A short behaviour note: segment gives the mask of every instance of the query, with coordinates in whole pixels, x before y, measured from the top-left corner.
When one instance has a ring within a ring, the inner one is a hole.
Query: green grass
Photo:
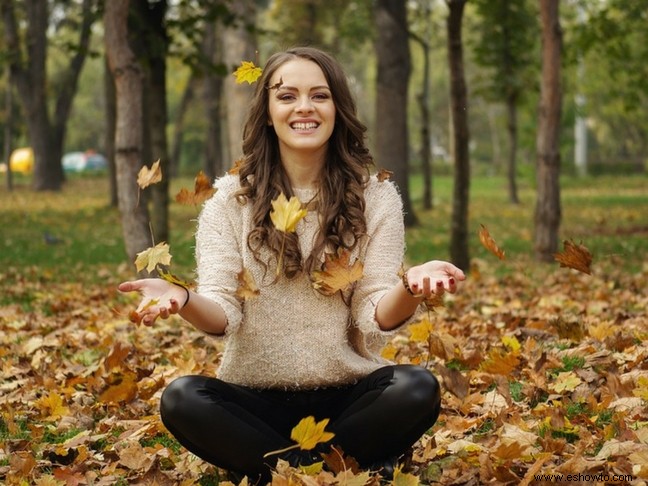
[[[134,274],[134,266],[127,259],[123,244],[118,209],[109,206],[108,185],[105,177],[72,177],[59,193],[37,193],[30,190],[27,179],[17,178],[13,192],[7,192],[5,179],[0,178],[0,282],[9,287],[25,280],[46,283],[50,280],[91,282],[110,280],[117,274]],[[573,239],[586,245],[594,256],[594,264],[611,264],[635,271],[642,268],[648,249],[648,176],[609,177],[565,178],[561,181],[563,213],[560,235],[561,239]],[[519,182],[521,205],[508,204],[505,180],[501,177],[478,176],[471,181],[470,214],[470,253],[474,261],[487,261],[497,264],[497,271],[524,270],[532,260],[535,193],[532,180],[523,176]],[[421,179],[413,176],[411,183],[414,207],[420,222],[419,226],[407,230],[408,258],[411,262],[449,258],[449,243],[452,197],[452,178],[441,176],[434,179],[434,209],[427,211],[421,209]],[[197,208],[180,206],[173,202],[170,211],[172,265],[174,272],[186,278],[193,278],[193,245]],[[499,246],[506,251],[507,260],[500,263],[479,243],[478,232],[481,224],[485,225]],[[29,307],[34,295],[17,293],[0,297],[0,305],[9,299]],[[193,188],[192,178],[173,180],[171,191],[172,196],[182,187]],[[61,241],[56,244],[46,243],[46,233]]]

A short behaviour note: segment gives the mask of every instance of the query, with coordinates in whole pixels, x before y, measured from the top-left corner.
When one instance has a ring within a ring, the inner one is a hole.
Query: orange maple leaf
[[[69,409],[64,404],[60,394],[56,392],[52,391],[47,395],[43,396],[35,401],[35,404],[46,417],[45,420],[52,421],[67,415],[69,414]]]
[[[352,265],[349,263],[350,257],[350,251],[341,248],[334,254],[328,252],[325,256],[325,261],[321,270],[316,270],[312,272],[311,277],[313,283],[313,287],[325,295],[332,295],[339,291],[343,292],[350,288],[352,285],[363,277],[363,263],[357,260]]]
[[[480,224],[481,228],[479,232],[479,238],[482,245],[501,260],[505,260],[505,252],[498,247],[494,240],[491,236],[487,228],[482,224]]]
[[[143,189],[162,180],[162,172],[160,166],[160,160],[157,160],[150,168],[143,166],[140,170],[138,174],[137,183],[141,189]]]
[[[192,192],[185,188],[183,188],[176,194],[175,199],[179,204],[188,205],[199,205],[213,196],[216,191],[209,179],[201,170],[195,178],[194,191]]]
[[[574,269],[587,274],[591,276],[591,266],[593,258],[591,253],[584,245],[574,243],[573,240],[566,240],[563,242],[565,251],[556,253],[554,255],[555,260],[559,262],[561,267],[566,267]]]
[[[228,170],[228,174],[233,175],[235,175],[239,173],[243,160],[244,159],[240,158],[236,160],[235,161],[232,167]]]
[[[513,352],[507,352],[499,348],[495,348],[490,351],[488,358],[480,365],[481,370],[488,373],[497,374],[507,376],[519,365],[519,353]]]
[[[257,286],[251,273],[245,267],[237,276],[239,285],[236,291],[236,296],[243,300],[247,300],[258,296],[260,292]]]
[[[137,395],[138,391],[137,382],[137,378],[135,374],[131,372],[127,372],[122,378],[121,381],[109,387],[100,395],[98,400],[103,403],[111,403],[115,404],[127,402],[127,403],[133,400]]]

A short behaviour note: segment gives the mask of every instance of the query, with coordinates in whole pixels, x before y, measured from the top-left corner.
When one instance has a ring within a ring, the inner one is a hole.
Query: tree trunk
[[[182,149],[185,116],[194,97],[198,79],[193,71],[192,71],[182,96],[180,104],[177,110],[177,114],[173,124],[174,128],[172,140],[171,157],[169,163],[169,174],[172,178],[178,176],[179,172]]]
[[[104,17],[106,53],[111,71],[115,80],[117,109],[115,151],[118,191],[118,199],[126,251],[130,262],[134,261],[138,253],[151,246],[152,241],[149,231],[149,218],[146,206],[138,203],[139,186],[137,184],[137,175],[141,166],[143,138],[142,121],[142,105],[143,76],[141,67],[129,45],[127,23],[129,7],[129,0],[112,0],[106,3]]]
[[[168,38],[165,26],[165,20],[167,8],[167,1],[160,1],[150,5],[145,19],[147,26],[146,49],[148,53],[148,64],[149,68],[147,105],[148,109],[148,116],[147,121],[150,128],[150,139],[152,155],[152,160],[160,160],[160,166],[163,176],[161,181],[151,187],[152,199],[152,226],[155,242],[169,241],[169,160],[167,136],[166,134],[168,117],[167,112],[166,59],[168,52]]]
[[[374,16],[377,33],[375,48],[378,64],[377,68],[376,121],[375,151],[378,164],[394,173],[393,179],[399,188],[403,200],[405,224],[409,227],[418,223],[412,206],[409,189],[409,168],[407,112],[408,102],[408,86],[411,69],[406,3],[400,0],[376,0],[374,10]]]
[[[4,130],[4,146],[3,148],[4,160],[6,164],[6,181],[7,189],[10,193],[13,189],[13,179],[10,165],[10,161],[12,149],[11,140],[12,142],[13,114],[13,89],[11,81],[11,71],[8,64],[5,69],[6,75],[5,110],[6,116]]]
[[[261,63],[256,59],[257,43],[254,31],[246,27],[246,25],[254,25],[256,17],[256,2],[252,0],[243,0],[231,3],[230,8],[235,15],[244,20],[245,24],[240,24],[235,27],[225,27],[223,34],[223,50],[224,62],[228,69],[233,71],[233,67],[239,65],[242,60],[254,61],[256,65]],[[241,146],[243,125],[247,110],[241,108],[249,106],[253,91],[247,84],[235,84],[233,76],[228,76],[223,86],[226,109],[227,131],[228,139],[226,156],[231,164],[242,155]]]
[[[224,169],[223,164],[221,110],[222,86],[222,77],[211,70],[207,70],[204,80],[204,87],[203,96],[207,120],[207,128],[205,150],[204,173],[211,180],[221,175]],[[203,47],[205,56],[215,64],[219,64],[220,50],[218,43],[216,22],[208,22],[205,28],[205,36]]]
[[[511,93],[507,97],[506,103],[507,107],[507,128],[509,139],[509,149],[507,165],[507,172],[509,200],[513,204],[519,204],[519,200],[517,187],[516,176],[517,141],[517,97],[515,93]]]
[[[464,73],[462,35],[462,18],[466,0],[446,0],[449,8],[449,15],[447,21],[447,35],[450,78],[450,95],[453,130],[454,182],[450,250],[451,261],[456,265],[466,271],[470,265],[468,227],[470,172],[469,146],[468,104],[466,83]]]
[[[6,44],[13,79],[25,113],[30,143],[34,152],[35,165],[34,169],[33,186],[35,190],[60,190],[64,179],[64,175],[61,161],[66,125],[77,86],[80,73],[86,58],[93,18],[93,0],[84,0],[82,7],[83,22],[79,30],[78,52],[71,58],[69,66],[62,77],[63,81],[55,87],[58,95],[55,105],[54,123],[51,122],[48,111],[46,62],[47,54],[48,2],[40,0],[25,0],[23,4],[27,15],[26,47],[21,47],[14,2],[10,0],[4,0],[0,5],[2,11]],[[27,53],[25,59],[22,54],[23,50]]]
[[[540,11],[542,30],[542,72],[537,142],[537,199],[535,211],[535,257],[541,261],[554,261],[553,255],[558,249],[558,234],[561,218],[560,187],[559,181],[560,169],[559,135],[562,97],[561,78],[561,52],[562,36],[559,15],[559,0],[540,0]]]
[[[118,207],[118,197],[116,173],[115,152],[116,120],[116,101],[115,82],[111,72],[106,57],[105,62],[104,83],[106,118],[106,140],[105,153],[108,161],[109,183],[109,201],[111,207]]]

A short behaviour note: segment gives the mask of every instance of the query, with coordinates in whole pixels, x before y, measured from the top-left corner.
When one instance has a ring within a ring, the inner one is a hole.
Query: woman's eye
[[[317,100],[325,100],[329,99],[329,95],[325,93],[318,93],[314,95],[313,98]]]
[[[294,96],[290,94],[286,94],[278,96],[278,99],[281,101],[289,101],[294,99]]]

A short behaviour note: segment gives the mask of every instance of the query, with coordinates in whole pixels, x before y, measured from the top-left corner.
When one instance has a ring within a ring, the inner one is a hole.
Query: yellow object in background
[[[34,164],[34,156],[32,148],[20,148],[13,151],[10,157],[10,167],[12,172],[22,173],[25,174],[29,174],[33,172]]]

